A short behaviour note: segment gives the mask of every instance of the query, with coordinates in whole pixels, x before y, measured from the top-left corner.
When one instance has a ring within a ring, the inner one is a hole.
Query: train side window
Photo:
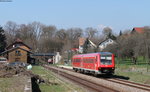
[[[95,58],[95,62],[97,62],[97,55]]]
[[[92,61],[92,59],[89,59],[89,63],[93,62]]]
[[[74,62],[77,62],[77,59],[74,59]]]
[[[86,63],[88,63],[88,59],[86,59]]]
[[[77,59],[79,58],[75,59],[75,62],[80,62],[81,60],[82,59]]]
[[[78,62],[80,62],[80,59],[78,59]]]
[[[92,59],[91,57],[91,63],[95,62],[94,61],[93,57]]]
[[[86,59],[84,57],[84,63],[86,63]]]
[[[84,57],[84,63],[86,63],[86,59]]]
[[[93,63],[94,59],[93,61],[93,57],[91,60],[91,63]]]

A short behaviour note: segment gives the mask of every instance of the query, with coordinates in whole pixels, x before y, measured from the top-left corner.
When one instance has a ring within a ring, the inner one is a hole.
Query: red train
[[[72,65],[74,70],[77,71],[85,73],[93,73],[94,75],[103,74],[113,74],[115,69],[115,61],[114,54],[113,54],[109,52],[100,52],[96,53],[82,54],[75,55],[73,56],[72,61]]]

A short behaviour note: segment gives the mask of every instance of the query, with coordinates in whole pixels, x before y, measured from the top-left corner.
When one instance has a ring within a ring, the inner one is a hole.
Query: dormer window
[[[21,44],[17,44],[13,45],[13,47],[19,47],[20,45]]]
[[[21,44],[16,44],[15,47],[19,47],[20,45]]]

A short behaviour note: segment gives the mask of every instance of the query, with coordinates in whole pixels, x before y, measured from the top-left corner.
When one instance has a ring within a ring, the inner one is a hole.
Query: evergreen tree
[[[84,45],[83,46],[83,53],[87,53],[88,52],[88,48],[89,42],[88,37],[85,41]]]
[[[107,37],[108,38],[115,40],[116,40],[116,37],[111,33],[109,33]]]
[[[122,35],[122,31],[120,31],[119,36],[121,36]]]
[[[4,31],[2,27],[0,27],[0,53],[4,51],[6,46],[6,37]]]

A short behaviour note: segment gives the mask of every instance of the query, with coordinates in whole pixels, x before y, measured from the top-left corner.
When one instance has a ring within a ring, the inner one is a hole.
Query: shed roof
[[[32,48],[30,47],[24,43],[23,42],[22,40],[18,39],[16,39],[15,42],[6,47],[6,49],[8,49],[15,44],[21,44],[25,46],[30,49]]]
[[[1,55],[14,50],[17,49],[21,49],[27,52],[32,53],[34,52],[32,52],[27,50],[20,47],[16,47],[12,48],[1,53],[0,54]]]

